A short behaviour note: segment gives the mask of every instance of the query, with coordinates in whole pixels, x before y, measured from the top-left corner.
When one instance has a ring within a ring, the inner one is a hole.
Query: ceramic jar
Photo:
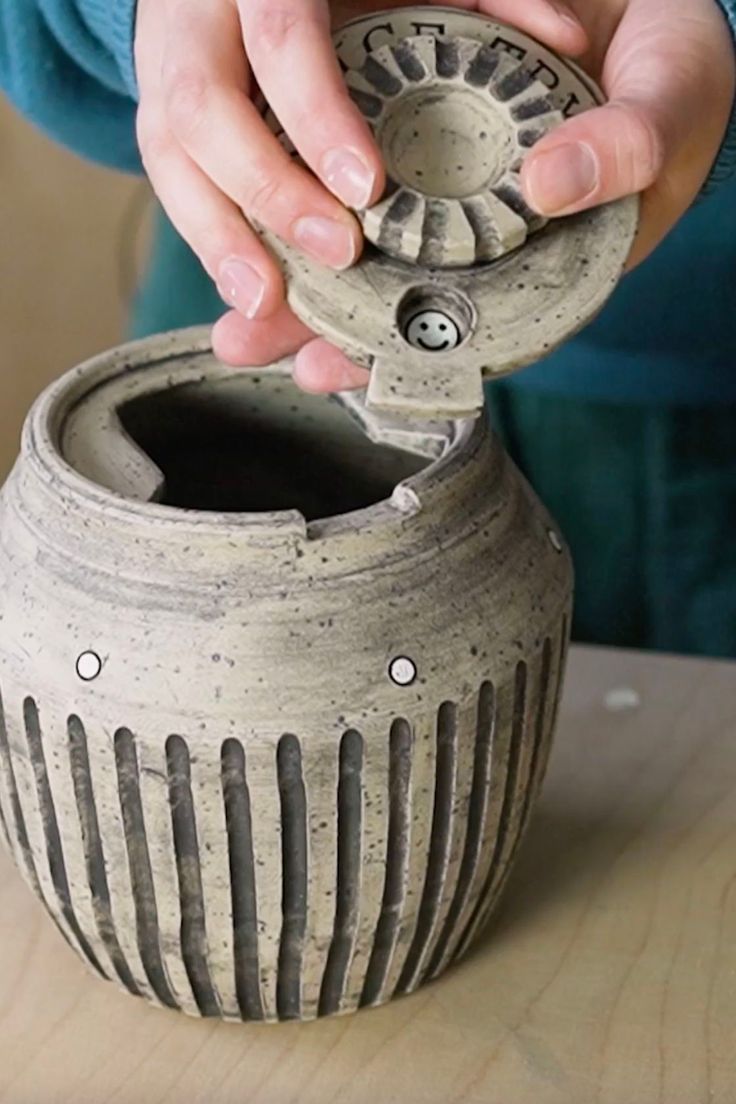
[[[190,331],[120,348],[70,372],[40,397],[27,420],[19,459],[0,495],[0,821],[14,861],[69,943],[97,974],[150,1001],[195,1015],[251,1020],[305,1019],[381,1003],[435,976],[468,945],[499,895],[544,773],[563,673],[571,598],[571,562],[552,521],[487,428],[485,420],[419,424],[366,414],[359,399],[331,400],[303,395],[291,384],[288,361],[256,374],[227,371],[211,355],[204,332]]]

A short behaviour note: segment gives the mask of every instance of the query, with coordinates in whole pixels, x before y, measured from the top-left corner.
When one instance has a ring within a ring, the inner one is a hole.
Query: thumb
[[[733,47],[728,29],[716,5],[698,0],[684,0],[676,13],[656,0],[633,0],[618,28],[608,50],[603,73],[603,84],[610,102],[567,121],[539,142],[526,159],[521,180],[529,204],[543,215],[568,214],[652,188],[672,164],[682,162],[684,170],[672,184],[687,193],[687,202],[693,199],[708,174],[726,128],[733,95]]]

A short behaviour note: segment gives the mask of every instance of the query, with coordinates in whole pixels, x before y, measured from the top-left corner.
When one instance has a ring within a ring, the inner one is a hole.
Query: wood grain
[[[733,1104],[736,1086],[736,666],[726,664],[575,648],[557,743],[544,793],[500,912],[465,960],[436,983],[385,1008],[309,1025],[249,1026],[190,1021],[175,1013],[152,1009],[85,974],[5,857],[0,862],[0,1103],[5,1104],[173,1104],[184,1098],[192,1104],[558,1104]],[[641,704],[631,694],[607,696],[621,687],[636,691]]]

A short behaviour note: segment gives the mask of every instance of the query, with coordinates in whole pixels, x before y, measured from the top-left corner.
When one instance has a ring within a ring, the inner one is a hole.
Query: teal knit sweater
[[[83,156],[132,173],[141,171],[134,126],[137,91],[133,59],[133,34],[136,0],[0,0],[0,87],[21,112],[46,133]]]
[[[515,377],[518,385],[601,399],[646,402],[695,403],[736,402],[736,310],[733,303],[736,266],[736,111],[701,202],[695,205],[655,254],[622,284],[600,317],[562,350]],[[0,88],[29,119],[50,136],[82,155],[125,171],[141,172],[134,125],[137,92],[132,49],[136,0],[0,0]],[[720,0],[731,25],[736,33],[736,0]]]

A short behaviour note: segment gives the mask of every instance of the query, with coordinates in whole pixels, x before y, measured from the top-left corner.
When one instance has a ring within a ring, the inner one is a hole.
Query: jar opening
[[[163,477],[153,498],[161,505],[222,513],[251,513],[296,510],[308,521],[351,512],[390,498],[396,484],[426,467],[430,459],[390,445],[373,443],[338,401],[303,394],[284,376],[238,375],[198,380],[148,392],[124,402],[116,410],[123,431],[159,469]]]

